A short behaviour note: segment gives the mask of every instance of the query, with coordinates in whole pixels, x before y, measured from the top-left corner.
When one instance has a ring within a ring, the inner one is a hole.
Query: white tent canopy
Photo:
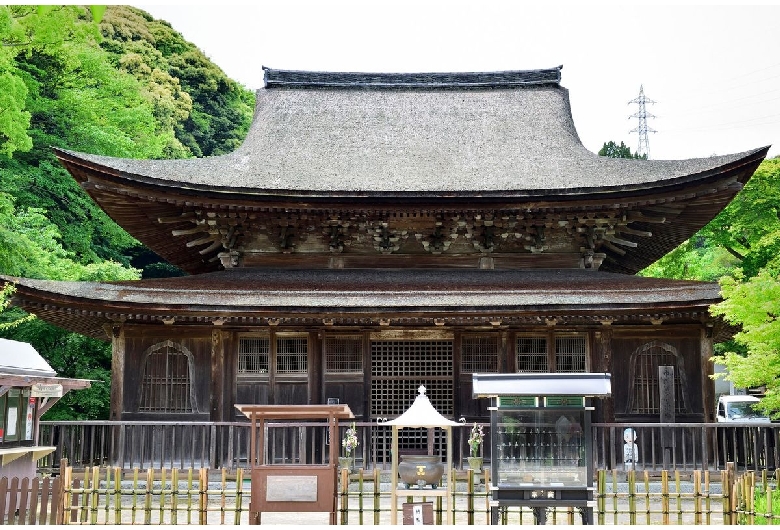
[[[457,422],[448,419],[443,416],[433,407],[425,393],[426,389],[421,385],[418,389],[419,394],[411,406],[403,414],[396,418],[385,423],[385,425],[395,426],[400,428],[427,427],[440,427],[457,426],[462,425]]]
[[[0,373],[44,377],[56,377],[56,373],[52,368],[34,348],[34,347],[27,343],[6,339],[0,338]]]
[[[383,424],[392,426],[392,453],[391,490],[391,525],[397,524],[398,497],[405,498],[416,495],[426,497],[438,496],[446,499],[447,524],[454,525],[454,515],[451,509],[451,500],[454,482],[452,444],[452,427],[462,425],[444,417],[433,407],[425,393],[426,389],[421,385],[418,389],[419,394],[411,406],[400,416]],[[398,488],[398,467],[399,449],[398,444],[399,430],[405,428],[443,428],[446,432],[446,489],[435,489],[421,488],[416,490],[412,489],[405,489],[400,495]]]

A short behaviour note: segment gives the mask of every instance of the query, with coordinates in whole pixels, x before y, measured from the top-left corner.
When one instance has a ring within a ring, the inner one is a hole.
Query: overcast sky
[[[769,157],[780,155],[780,5],[747,6],[721,5],[646,6],[630,4],[539,4],[482,0],[469,2],[422,0],[321,1],[280,0],[238,4],[134,4],[159,19],[164,19],[199,48],[230,77],[251,89],[262,88],[262,67],[304,70],[407,72],[524,70],[562,65],[562,85],[569,89],[575,123],[584,146],[597,152],[606,140],[623,141],[634,151],[638,150],[637,118],[628,118],[639,109],[632,101],[643,85],[646,97],[656,102],[646,109],[657,117],[648,119],[650,154],[652,159],[680,159],[734,153],[773,144]]]

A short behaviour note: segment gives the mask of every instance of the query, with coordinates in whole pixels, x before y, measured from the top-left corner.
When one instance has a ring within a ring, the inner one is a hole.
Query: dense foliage
[[[647,155],[640,155],[637,153],[632,154],[630,148],[621,141],[620,145],[617,145],[614,141],[604,142],[602,147],[597,154],[603,156],[614,158],[641,159],[647,159]]]
[[[254,95],[235,83],[165,22],[156,20],[141,10],[125,6],[99,7],[0,5],[0,226],[0,274],[44,279],[105,281],[181,273],[129,236],[99,209],[54,157],[50,146],[111,156],[141,158],[177,158],[215,155],[233,151],[242,141],[250,124]],[[61,376],[99,380],[92,389],[69,394],[46,417],[50,418],[107,418],[109,401],[110,345],[58,329],[7,306],[10,289],[0,292],[0,336],[31,343]]]

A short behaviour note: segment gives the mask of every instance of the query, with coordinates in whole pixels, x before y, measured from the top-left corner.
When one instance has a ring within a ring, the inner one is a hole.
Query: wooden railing
[[[700,470],[724,470],[728,462],[733,462],[737,471],[745,471],[765,469],[780,469],[780,424],[736,423],[675,423],[671,424],[645,423],[627,424],[623,423],[593,424],[593,437],[594,467],[609,470],[638,470],[659,471],[663,469],[687,471]],[[627,429],[634,429],[637,458],[630,459],[631,450],[625,447],[624,435]]]
[[[249,424],[245,422],[136,422],[79,421],[75,422],[42,422],[40,444],[53,446],[57,449],[40,463],[41,467],[56,469],[64,457],[77,469],[89,466],[116,466],[126,469],[137,467],[143,469],[151,467],[229,469],[246,468],[249,443]],[[593,423],[591,444],[594,469],[651,471],[670,470],[725,470],[726,462],[734,462],[738,471],[780,468],[780,424],[622,423]],[[268,424],[266,460],[270,463],[307,463],[321,460],[329,451],[325,423],[298,422]],[[377,423],[356,422],[360,443],[355,455],[355,467],[368,469],[390,469],[391,428]],[[467,441],[470,425],[454,428],[454,466],[462,470],[468,454]],[[636,460],[628,462],[625,456],[624,431],[632,428],[636,435]],[[491,461],[489,425],[484,425],[486,437],[481,450],[486,463]],[[434,453],[444,457],[446,450],[440,443],[432,443]],[[342,433],[349,425],[345,423],[340,426]]]

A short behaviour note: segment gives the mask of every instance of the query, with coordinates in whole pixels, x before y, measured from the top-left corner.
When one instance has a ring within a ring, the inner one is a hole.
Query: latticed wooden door
[[[395,340],[378,340],[371,343],[372,366],[371,399],[370,409],[372,418],[395,418],[407,410],[418,394],[419,385],[425,386],[427,396],[436,410],[445,417],[452,417],[454,411],[453,340],[421,340],[417,341]],[[402,429],[399,439],[399,450],[420,450],[427,449],[429,443],[427,429]],[[436,451],[440,448],[443,441],[437,438],[444,434],[436,432],[437,439],[433,440]]]

